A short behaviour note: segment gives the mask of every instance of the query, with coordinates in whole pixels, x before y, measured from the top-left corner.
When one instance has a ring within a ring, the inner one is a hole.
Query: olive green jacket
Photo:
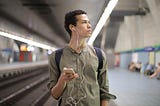
[[[67,46],[64,48],[63,53],[61,57],[60,64],[60,70],[62,71],[64,67],[68,67],[73,68],[76,73],[78,73],[79,77],[68,83],[67,84],[66,88],[65,88],[63,93],[60,98],[61,100],[60,106],[100,106],[100,100],[104,99],[108,100],[114,98],[114,96],[109,93],[109,86],[107,72],[107,64],[106,57],[103,51],[102,50],[103,60],[103,67],[104,68],[100,69],[99,77],[97,79],[98,70],[97,72],[98,66],[98,58],[94,49],[92,46],[87,45],[79,54]],[[57,68],[55,60],[55,52],[53,52],[49,57],[49,72],[50,74],[48,88],[50,89],[54,86],[55,86],[58,80],[59,76],[58,68]]]

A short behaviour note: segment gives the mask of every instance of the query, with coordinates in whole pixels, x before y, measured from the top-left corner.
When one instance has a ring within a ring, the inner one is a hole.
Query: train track
[[[40,68],[42,69],[35,70],[30,73],[25,73],[27,74],[20,75],[16,77],[8,78],[5,80],[0,80],[0,106],[41,106],[46,102],[50,95],[49,91],[47,87],[48,75],[48,68],[46,67],[44,68]]]

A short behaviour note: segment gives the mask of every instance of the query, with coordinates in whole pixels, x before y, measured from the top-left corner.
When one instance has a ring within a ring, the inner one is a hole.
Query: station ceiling
[[[11,22],[13,24],[15,24],[20,27],[26,30],[32,35],[32,34],[44,39],[56,46],[61,47],[65,45],[69,40],[69,36],[67,33],[64,28],[64,17],[65,13],[71,10],[78,9],[82,9],[86,11],[88,15],[92,25],[93,30],[94,29],[98,21],[109,1],[110,0],[0,0],[0,17],[4,18]],[[106,29],[107,30],[105,42],[105,47],[114,49],[117,37],[119,27],[121,22],[123,22],[124,16],[133,15],[145,15],[145,9],[149,7],[147,5],[145,1],[146,0],[119,0],[111,15],[108,23]],[[94,44],[98,46],[100,46],[101,42],[102,34],[100,33],[96,40]]]

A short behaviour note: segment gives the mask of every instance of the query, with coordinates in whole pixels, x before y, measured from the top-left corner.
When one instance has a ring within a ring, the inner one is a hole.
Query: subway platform
[[[138,72],[133,72],[129,71],[126,69],[119,68],[115,68],[113,69],[109,69],[108,73],[110,88],[110,93],[116,94],[117,98],[116,100],[112,100],[109,102],[109,106],[160,106],[160,80],[159,80],[155,78],[151,79],[147,76]],[[43,106],[57,106],[57,102],[50,96],[47,100]],[[45,62],[41,62],[35,63],[34,66],[43,64],[47,64],[46,60]],[[6,66],[9,68],[13,69],[17,63],[16,64],[8,65]],[[32,64],[33,66],[33,63],[28,63],[28,65],[32,66],[30,65]],[[20,65],[20,63],[19,66],[26,66],[24,65],[26,64],[22,65],[23,63]],[[3,69],[1,66],[1,73],[3,72],[2,69]],[[3,67],[5,67],[4,65]]]
[[[157,78],[151,79],[149,79],[148,76],[146,76],[137,72],[131,72],[125,69],[117,68],[113,69],[109,69],[108,73],[110,86],[110,92],[116,95],[117,97],[117,99],[116,100],[112,100],[109,102],[109,106],[160,106],[160,80],[155,79]],[[52,97],[50,97],[44,106],[56,106],[56,101],[53,100]]]
[[[157,78],[151,79],[147,77],[149,76],[146,76],[137,72],[132,72],[125,69],[121,69],[117,68],[115,69],[110,69],[108,73],[110,84],[110,91],[116,95],[117,97],[117,99],[113,101],[111,101],[109,106],[160,106],[160,80],[155,79]]]

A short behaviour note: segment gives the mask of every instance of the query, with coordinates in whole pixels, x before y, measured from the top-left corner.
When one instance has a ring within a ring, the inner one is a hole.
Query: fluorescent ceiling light
[[[31,45],[45,49],[52,50],[54,50],[57,49],[48,45],[44,44],[31,40],[18,36],[11,34],[6,32],[0,31],[0,35],[6,37],[19,41],[26,43],[30,45]]]
[[[101,17],[98,23],[95,28],[95,29],[92,34],[92,35],[88,41],[88,44],[91,45],[92,45],[94,41],[98,35],[98,34],[104,25],[112,11],[116,5],[118,1],[119,0],[110,0],[107,6],[104,11],[104,12]]]

